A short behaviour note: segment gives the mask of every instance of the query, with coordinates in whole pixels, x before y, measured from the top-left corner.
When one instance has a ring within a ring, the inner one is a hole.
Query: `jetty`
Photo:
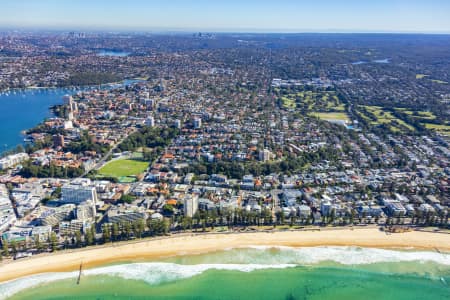
[[[82,271],[82,263],[81,261],[79,268],[79,272],[77,280],[77,285],[81,284],[80,283]]]

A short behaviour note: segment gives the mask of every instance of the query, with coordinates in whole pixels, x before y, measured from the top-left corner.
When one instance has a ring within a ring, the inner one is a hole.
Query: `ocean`
[[[76,284],[78,272],[51,273],[36,275],[0,284],[0,299],[291,299],[409,299],[450,299],[450,254],[433,252],[406,250],[389,250],[353,247],[312,247],[300,248],[278,247],[251,247],[194,255],[184,255],[153,261],[133,261],[83,270],[80,285]]]

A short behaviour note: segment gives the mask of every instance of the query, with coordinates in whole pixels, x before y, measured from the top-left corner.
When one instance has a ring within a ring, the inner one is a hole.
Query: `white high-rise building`
[[[77,103],[73,101],[73,97],[69,95],[65,95],[64,97],[63,95],[63,101],[64,105],[68,106],[70,112],[77,112],[78,110],[78,105]]]
[[[73,100],[73,97],[69,95],[64,95],[63,97],[63,101],[64,105],[71,105]]]
[[[199,204],[198,199],[198,195],[187,195],[184,199],[184,215],[188,217],[193,217],[197,211],[198,209]]]

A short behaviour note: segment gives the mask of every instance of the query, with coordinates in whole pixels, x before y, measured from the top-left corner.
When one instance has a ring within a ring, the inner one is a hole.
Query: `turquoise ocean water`
[[[77,272],[41,274],[1,284],[0,293],[2,299],[397,299],[450,299],[450,254],[430,252],[388,250],[351,247],[313,247],[309,248],[263,247],[252,247],[243,249],[232,249],[211,253],[185,256],[185,255],[153,261],[137,261],[109,265],[83,271],[80,284],[76,285]]]

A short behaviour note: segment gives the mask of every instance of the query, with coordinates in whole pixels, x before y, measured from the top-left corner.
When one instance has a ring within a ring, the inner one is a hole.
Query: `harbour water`
[[[51,116],[50,107],[57,104],[62,104],[62,96],[66,94],[76,92],[70,89],[57,88],[55,89],[35,89],[13,90],[6,92],[0,93],[0,152],[13,148],[17,145],[22,143],[24,138],[21,132],[25,130],[33,127],[46,118]]]
[[[381,64],[388,64],[392,61],[388,58],[384,58],[386,59],[379,59],[371,61],[374,63]],[[370,61],[365,61],[362,60],[354,62],[350,63],[353,65],[360,65],[370,63]]]
[[[131,54],[129,52],[117,51],[106,50],[102,50],[97,53],[98,56],[110,56],[121,57],[125,57],[127,56]]]
[[[387,64],[390,63],[390,59],[389,58],[385,58],[385,59],[374,60],[375,63]]]
[[[62,97],[66,94],[73,94],[79,91],[97,88],[105,89],[130,84],[139,80],[124,80],[121,84],[96,86],[92,87],[64,88],[48,88],[26,89],[18,89],[0,92],[0,153],[13,148],[22,143],[24,138],[22,132],[35,126],[47,118],[52,116],[50,108],[52,105],[62,104]]]
[[[450,294],[450,254],[431,252],[404,250],[400,251],[351,247],[272,248],[264,247],[254,247],[243,249],[234,249],[206,254],[174,257],[156,261],[136,261],[99,267],[83,271],[80,285],[76,285],[77,272],[43,274],[0,284],[0,294],[5,299],[251,299],[407,299],[447,299]]]

